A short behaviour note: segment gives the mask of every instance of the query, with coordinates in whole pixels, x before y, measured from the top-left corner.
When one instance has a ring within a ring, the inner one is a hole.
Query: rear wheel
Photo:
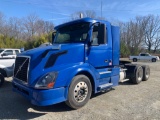
[[[4,82],[4,77],[1,73],[0,76],[0,87]]]
[[[141,80],[146,81],[149,79],[150,73],[150,69],[148,65],[144,65],[143,67],[142,65],[143,71],[143,79]]]
[[[89,100],[91,96],[92,91],[92,87],[90,81],[88,77],[84,75],[78,75],[74,77],[69,88],[68,97],[68,101],[67,99],[66,104],[70,107],[74,109],[77,109],[83,107]]]
[[[133,62],[137,62],[137,58],[133,58]]]
[[[136,66],[134,72],[133,76],[131,76],[131,80],[134,84],[138,84],[142,81],[143,75],[143,68],[140,66]]]

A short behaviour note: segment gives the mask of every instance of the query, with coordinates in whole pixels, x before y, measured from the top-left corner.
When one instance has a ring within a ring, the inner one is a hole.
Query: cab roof
[[[109,22],[102,20],[94,19],[87,17],[88,18],[83,18],[72,21],[59,25],[54,28],[57,29],[58,29],[67,25],[71,25],[76,23],[87,22],[91,23],[100,22],[105,23],[109,23]]]

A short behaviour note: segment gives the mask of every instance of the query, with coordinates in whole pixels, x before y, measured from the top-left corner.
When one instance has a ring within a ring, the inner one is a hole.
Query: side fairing
[[[113,65],[119,65],[120,51],[120,36],[119,27],[114,26],[110,27],[112,28],[112,42],[113,48],[112,46],[113,50]]]

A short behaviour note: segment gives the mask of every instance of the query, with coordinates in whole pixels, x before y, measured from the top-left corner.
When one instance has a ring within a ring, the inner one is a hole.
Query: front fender
[[[91,66],[87,63],[77,63],[79,64],[74,65],[76,64],[70,65],[70,67],[64,68],[63,67],[58,71],[58,75],[54,88],[63,87],[68,87],[70,85],[73,78],[73,77],[82,72],[86,72],[90,74],[93,78],[94,84],[96,84],[96,80],[98,77],[98,72]]]

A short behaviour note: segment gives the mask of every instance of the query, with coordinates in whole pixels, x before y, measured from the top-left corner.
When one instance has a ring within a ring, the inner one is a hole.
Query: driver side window
[[[98,45],[98,26],[95,26],[93,27],[92,36],[91,40],[92,38],[92,45],[95,46],[93,45]]]
[[[99,24],[101,25],[95,25],[93,26],[92,37],[91,38],[92,44],[90,45],[95,46],[102,44],[105,44],[107,40],[106,41],[107,36],[106,38],[107,34],[106,36],[107,33],[106,30],[107,32],[106,27],[104,24]]]

